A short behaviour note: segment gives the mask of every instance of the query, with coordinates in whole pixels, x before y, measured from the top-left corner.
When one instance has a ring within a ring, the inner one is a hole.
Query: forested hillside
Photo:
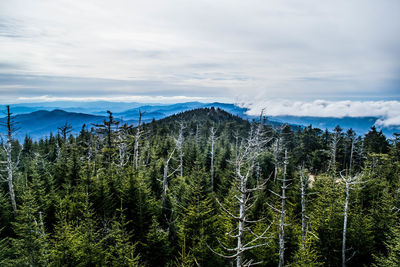
[[[135,127],[119,123],[110,112],[107,120],[102,123],[84,126],[77,136],[70,135],[71,129],[68,124],[60,125],[58,133],[34,143],[28,135],[22,144],[12,138],[19,126],[13,123],[12,116],[1,124],[2,142],[0,165],[2,183],[0,193],[0,266],[249,266],[257,263],[261,266],[400,266],[400,140],[398,134],[389,140],[380,132],[373,128],[363,137],[350,130],[344,133],[338,125],[333,132],[310,127],[296,128],[286,125],[267,125],[264,118],[250,122],[219,109],[205,108],[185,112]]]

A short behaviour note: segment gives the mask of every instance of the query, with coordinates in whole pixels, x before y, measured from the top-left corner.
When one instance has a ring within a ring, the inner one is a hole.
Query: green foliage
[[[12,221],[13,217],[11,205],[9,198],[1,189],[0,192],[0,226],[2,231],[0,231],[0,238],[6,237],[5,233],[8,229],[9,231],[11,226],[10,222]]]
[[[39,209],[40,208],[31,189],[28,185],[24,190],[21,197],[22,201],[21,206],[20,204],[15,221],[13,224],[14,230],[16,237],[11,239],[12,245],[15,252],[15,258],[12,260],[13,264],[20,266],[44,266],[48,265],[48,250],[49,252],[48,236],[45,231],[42,214]]]
[[[102,242],[107,246],[107,250],[105,253],[105,265],[110,266],[139,266],[139,257],[135,251],[135,244],[132,244],[130,240],[131,236],[127,231],[128,224],[125,220],[122,210],[119,210],[120,216],[117,220],[113,220],[111,230]]]
[[[147,235],[147,242],[145,246],[146,250],[146,255],[147,262],[144,264],[151,266],[165,266],[170,258],[170,244],[168,238],[168,231],[161,228],[155,217],[153,217],[151,226],[149,231]]]
[[[291,266],[297,267],[304,266],[316,267],[317,266],[323,266],[323,262],[321,262],[320,257],[321,256],[317,254],[315,247],[316,238],[312,235],[308,235],[306,238],[305,242],[299,241],[301,243],[298,250],[297,251],[294,255],[293,260],[294,258],[293,263]]]
[[[101,242],[101,234],[97,227],[95,218],[88,201],[87,195],[82,202],[82,215],[77,218],[81,219],[69,220],[69,216],[68,211],[61,211],[58,216],[58,222],[55,228],[55,236],[53,242],[53,247],[51,251],[52,264],[55,266],[69,265],[68,266],[103,266],[105,261],[104,251]],[[64,201],[60,203],[63,205]]]
[[[26,136],[23,147],[16,141],[12,142],[14,160],[21,159],[14,171],[14,183],[18,212],[14,214],[11,209],[7,183],[0,183],[0,266],[230,266],[233,260],[221,257],[212,251],[225,255],[232,254],[220,246],[237,247],[236,239],[229,236],[237,232],[237,222],[220,207],[217,200],[233,214],[238,214],[235,160],[237,149],[247,139],[251,123],[220,109],[209,108],[185,112],[141,126],[142,134],[139,144],[139,156],[137,169],[133,165],[134,142],[137,128],[121,126],[111,113],[105,123],[82,128],[78,136],[51,135],[47,138],[36,141]],[[265,241],[269,244],[244,252],[244,257],[265,266],[277,266],[279,253],[278,232],[279,214],[269,206],[279,207],[280,200],[273,192],[279,193],[284,148],[288,150],[289,159],[287,175],[292,180],[287,190],[285,232],[285,260],[288,266],[339,266],[341,262],[341,251],[345,192],[343,182],[336,176],[341,169],[349,175],[361,174],[362,183],[351,190],[350,199],[347,238],[347,266],[398,266],[400,235],[398,226],[400,201],[400,155],[398,135],[389,143],[385,136],[374,128],[364,137],[358,136],[351,130],[344,131],[338,126],[333,133],[308,126],[303,129],[286,125],[282,127],[267,125],[263,129],[263,138],[269,140],[256,160],[247,187],[252,189],[266,179],[265,189],[252,193],[246,219],[257,221],[243,236],[247,242],[268,229]],[[169,163],[168,184],[165,206],[161,207],[162,183],[165,160],[176,144],[175,140],[180,128],[178,121],[185,124],[183,135],[183,176],[178,175],[179,160],[176,152]],[[305,243],[301,237],[301,210],[297,169],[302,165],[311,175],[306,205],[307,231]],[[214,168],[214,189],[211,188],[210,173],[211,158],[210,127],[216,129]],[[336,133],[338,139],[336,155],[336,173],[327,173],[332,156],[332,140]],[[119,146],[126,143],[125,163],[121,164]],[[274,151],[274,142],[280,139],[280,151]],[[0,151],[0,162],[5,160],[4,151]],[[4,177],[5,168],[1,165],[0,174]],[[273,179],[276,166],[278,179]]]
[[[342,238],[344,203],[344,190],[339,178],[326,176],[316,176],[313,185],[313,190],[318,193],[310,204],[310,221],[309,219],[310,225],[309,231],[318,236],[316,248],[318,247],[317,253],[321,256],[320,261],[329,266],[333,266],[340,263]]]
[[[376,262],[377,263],[372,266],[376,266],[395,267],[400,265],[400,228],[397,224],[397,226],[391,228],[390,232],[387,233],[388,241],[386,242],[385,243],[387,251],[386,255],[375,256]]]
[[[0,241],[0,266],[12,266],[13,264],[11,258],[12,260],[13,250],[11,246],[10,247],[10,242],[9,238],[1,238]]]
[[[377,131],[375,126],[372,126],[370,131],[365,135],[364,141],[364,145],[367,152],[372,153],[387,153],[388,151],[389,145],[387,141],[385,136],[383,135],[382,131]]]

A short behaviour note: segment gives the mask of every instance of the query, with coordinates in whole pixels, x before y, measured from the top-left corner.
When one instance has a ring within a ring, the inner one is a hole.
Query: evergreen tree
[[[108,266],[139,266],[139,257],[135,251],[135,245],[131,243],[130,239],[132,239],[128,231],[127,233],[128,222],[126,222],[124,214],[122,209],[118,210],[119,216],[117,219],[112,222],[112,226],[110,231],[103,242],[107,244],[107,249],[105,257],[105,264]]]
[[[387,254],[385,255],[375,256],[376,262],[377,263],[372,265],[374,266],[391,267],[396,267],[400,265],[400,227],[398,226],[392,228],[390,232],[388,233],[387,234],[389,240],[385,243],[387,250]]]
[[[15,222],[13,224],[16,237],[12,239],[12,244],[16,254],[15,255],[14,264],[18,266],[45,266],[49,265],[48,256],[49,251],[48,236],[45,231],[43,220],[43,216],[39,206],[36,200],[29,183],[24,189],[21,198],[21,204],[17,214]]]
[[[388,151],[389,145],[386,139],[386,138],[381,131],[378,132],[375,126],[372,126],[370,131],[365,135],[364,142],[364,146],[367,153],[387,153]]]

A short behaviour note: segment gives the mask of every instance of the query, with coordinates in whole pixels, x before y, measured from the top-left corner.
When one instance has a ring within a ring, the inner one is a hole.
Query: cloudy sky
[[[295,113],[300,111],[307,115],[343,116],[376,115],[386,116],[390,124],[400,122],[400,0],[293,0],[289,1],[253,0],[243,1],[221,0],[171,0],[147,1],[115,0],[0,0],[0,103],[11,103],[69,99],[86,100],[101,99],[150,102],[217,101],[242,103],[251,107],[255,113],[263,106],[270,113]]]

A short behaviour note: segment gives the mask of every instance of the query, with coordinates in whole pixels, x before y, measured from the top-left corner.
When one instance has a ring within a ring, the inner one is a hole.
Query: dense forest
[[[59,127],[59,132],[37,141],[27,136],[22,144],[12,137],[18,129],[10,112],[8,120],[1,124],[2,148],[0,154],[0,266],[249,266],[257,264],[263,266],[400,266],[400,136],[386,137],[374,127],[364,136],[358,136],[353,130],[344,131],[338,126],[331,132],[310,126],[303,128],[290,125],[268,125],[262,114],[258,120],[247,121],[219,109],[207,108],[184,112],[161,120],[132,126],[114,118],[111,112],[103,124],[84,125],[77,136],[70,135],[71,127],[67,122]]]

